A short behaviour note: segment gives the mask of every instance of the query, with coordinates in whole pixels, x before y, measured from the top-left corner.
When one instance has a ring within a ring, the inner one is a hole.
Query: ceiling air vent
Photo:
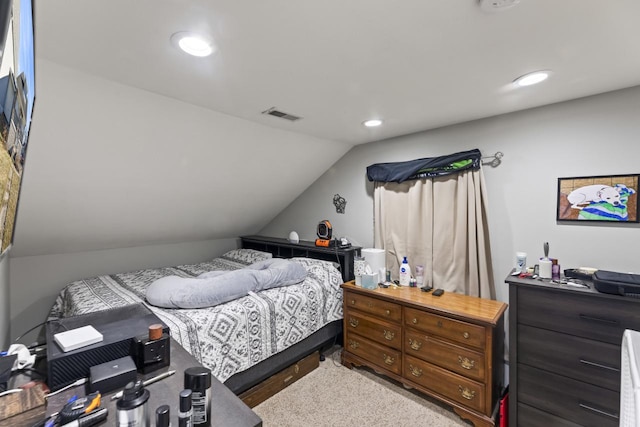
[[[297,116],[280,111],[275,108],[277,107],[272,107],[262,112],[262,114],[265,114],[284,119],[291,121],[295,121],[301,119],[302,117]]]
[[[481,9],[486,12],[495,12],[507,9],[516,5],[521,0],[479,0],[479,4]]]

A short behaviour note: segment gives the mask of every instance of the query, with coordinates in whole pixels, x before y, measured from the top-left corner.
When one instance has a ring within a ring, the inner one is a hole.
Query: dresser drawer
[[[640,305],[632,304],[627,301],[610,298],[600,298],[568,292],[562,292],[539,289],[520,288],[517,295],[518,317],[518,323],[530,325],[618,345],[621,345],[622,336],[625,329],[640,329]]]
[[[583,427],[578,424],[572,422],[555,416],[524,404],[517,404],[518,410],[517,421],[510,421],[510,425],[520,427],[539,427],[543,426],[548,427]]]
[[[452,319],[431,313],[425,312],[410,308],[405,308],[405,324],[410,327],[451,340],[461,343],[466,346],[473,346],[482,349],[485,347],[485,328],[480,326],[465,322]]]
[[[619,393],[521,364],[517,366],[518,379],[517,402],[528,405],[561,418],[567,419],[586,427],[613,427],[618,426],[619,407]]]
[[[359,334],[379,343],[400,350],[402,347],[402,332],[401,325],[388,322],[369,316],[354,310],[348,309],[345,315],[345,322],[347,331]]]
[[[404,363],[404,377],[429,389],[435,392],[477,411],[484,412],[485,404],[485,386],[481,383],[469,379],[446,370],[414,357],[406,355]]]
[[[518,325],[517,335],[518,353],[518,362],[602,387],[618,392],[620,391],[620,379],[621,351],[620,346],[568,335],[524,325]]]
[[[397,322],[401,322],[401,306],[397,304],[359,294],[353,292],[345,291],[344,298],[345,307],[358,309],[359,310],[379,317],[388,320]]]
[[[408,328],[405,332],[405,353],[414,356],[462,375],[483,382],[485,381],[485,359],[484,354],[422,333]]]
[[[345,336],[345,349],[350,352],[375,365],[399,375],[401,374],[402,355],[401,352],[378,344],[354,333],[347,332]]]

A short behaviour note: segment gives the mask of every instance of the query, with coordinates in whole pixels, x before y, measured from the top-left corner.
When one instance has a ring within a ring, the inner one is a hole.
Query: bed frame
[[[313,353],[319,351],[323,360],[322,353],[336,344],[342,344],[342,320],[337,320],[325,326],[300,342],[244,371],[236,374],[229,378],[224,384],[236,394],[241,394]],[[352,247],[343,249],[315,247],[314,243],[301,241],[297,244],[292,243],[285,239],[274,238],[261,236],[246,236],[241,238],[241,247],[245,249],[253,249],[271,253],[275,257],[285,258],[298,257],[304,257],[339,262],[344,281],[353,280],[353,258],[360,255],[360,247]],[[274,394],[280,390],[274,390]]]
[[[253,249],[271,253],[274,257],[281,258],[304,257],[334,262],[340,265],[340,270],[345,282],[354,280],[354,273],[353,266],[355,257],[361,255],[361,247],[351,246],[347,248],[330,247],[320,247],[315,245],[315,242],[302,240],[297,243],[292,243],[287,240],[288,239],[262,236],[244,236],[240,238],[241,242],[241,247],[245,249]]]

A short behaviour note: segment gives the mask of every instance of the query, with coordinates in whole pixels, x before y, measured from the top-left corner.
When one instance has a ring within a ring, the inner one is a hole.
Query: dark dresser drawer
[[[537,408],[542,411],[573,422],[586,427],[618,427],[619,405],[619,393],[606,389],[581,382],[522,364],[518,364],[517,369],[518,379],[517,402]],[[518,411],[518,421],[522,418]]]
[[[524,325],[518,325],[517,342],[519,354],[518,361],[525,364],[618,392],[620,388],[620,373],[621,355],[620,346],[546,330]]]
[[[558,292],[545,288],[539,289],[521,288],[518,292],[518,315],[517,322],[523,324],[561,332],[617,345],[621,344],[623,334],[625,329],[640,329],[640,313],[639,306],[618,299],[606,298],[595,298],[591,296],[567,292]]]
[[[541,411],[525,404],[520,403],[518,406],[517,427],[583,427],[578,424],[572,422],[555,416],[547,412]]]

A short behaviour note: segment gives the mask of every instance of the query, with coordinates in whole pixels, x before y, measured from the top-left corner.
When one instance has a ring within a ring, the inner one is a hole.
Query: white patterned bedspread
[[[153,281],[165,276],[195,277],[205,272],[215,270],[234,270],[247,265],[224,258],[217,258],[212,261],[191,265],[144,270],[80,280],[70,284],[60,293],[50,314],[50,318],[68,317],[142,302],[160,318],[171,330],[172,337],[201,363],[211,369],[213,375],[223,382],[236,373],[241,372],[294,344],[302,340],[332,321],[342,319],[342,278],[340,272],[329,262],[305,258],[291,258],[295,262],[304,266],[308,273],[307,278],[300,284],[270,289],[213,307],[201,309],[165,309],[152,306],[144,301],[146,289]]]

